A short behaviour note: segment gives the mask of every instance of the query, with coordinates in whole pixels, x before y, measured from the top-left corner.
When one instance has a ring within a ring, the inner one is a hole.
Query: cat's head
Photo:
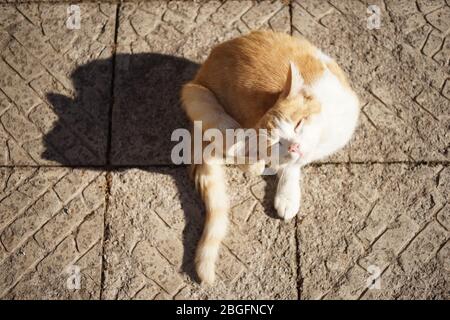
[[[269,149],[269,154],[277,154],[277,161],[268,165],[275,169],[291,163],[305,164],[318,143],[323,125],[321,114],[321,107],[319,102],[314,98],[305,85],[302,77],[295,64],[291,62],[289,68],[287,79],[283,89],[276,103],[265,115],[261,120],[259,124],[259,128],[267,129],[269,133],[268,141]]]

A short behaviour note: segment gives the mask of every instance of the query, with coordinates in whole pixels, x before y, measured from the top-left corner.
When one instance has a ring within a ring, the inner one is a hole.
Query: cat
[[[273,165],[260,160],[243,168],[259,175],[265,166],[273,167],[278,177],[274,206],[279,216],[286,220],[292,219],[299,211],[301,202],[300,171],[302,166],[332,154],[347,144],[356,128],[359,112],[359,101],[344,73],[334,60],[303,38],[297,38],[286,34],[268,31],[256,31],[222,43],[214,47],[192,81],[184,85],[181,91],[182,107],[191,121],[202,121],[203,129],[215,128],[221,130],[240,128],[263,128],[275,132],[271,138],[270,147],[277,147],[279,162]],[[221,242],[226,234],[229,206],[226,188],[226,177],[221,163],[205,163],[191,165],[191,171],[197,189],[201,195],[205,205],[206,217],[203,233],[197,247],[195,262],[197,275],[202,283],[212,284],[215,279],[215,266]]]

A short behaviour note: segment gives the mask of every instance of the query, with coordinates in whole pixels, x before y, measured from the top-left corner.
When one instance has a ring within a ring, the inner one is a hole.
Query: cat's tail
[[[197,273],[201,281],[211,285],[215,281],[215,263],[218,257],[220,245],[226,233],[228,222],[228,216],[229,204],[226,189],[226,179],[223,166],[219,164],[210,164],[204,163],[202,164],[196,164],[191,166],[192,172],[196,187],[201,195],[205,205],[206,211],[206,217],[202,235],[197,247],[195,262]]]
[[[191,173],[198,191],[200,193],[206,208],[206,216],[203,233],[197,247],[195,262],[197,273],[201,281],[210,284],[214,282],[215,276],[215,264],[218,257],[220,245],[226,234],[228,222],[228,214],[229,206],[226,188],[226,179],[223,166],[219,163],[206,162],[204,161],[200,164],[193,164],[191,167]],[[222,106],[210,90],[200,85],[191,82],[183,86],[181,94],[183,108],[191,121],[201,121],[203,131],[212,128],[223,130],[230,128],[238,128],[239,124],[225,112]]]

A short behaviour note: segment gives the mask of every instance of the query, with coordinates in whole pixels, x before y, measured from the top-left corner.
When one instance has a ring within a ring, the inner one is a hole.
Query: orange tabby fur
[[[315,48],[306,40],[294,38],[284,34],[265,31],[255,31],[246,36],[225,42],[215,47],[200,69],[192,83],[201,85],[212,91],[225,111],[243,127],[248,128],[254,127],[264,114],[268,110],[275,104],[286,82],[290,61],[295,63],[304,79],[306,85],[320,76],[324,69],[323,65],[313,56]],[[278,45],[283,42],[283,46]]]

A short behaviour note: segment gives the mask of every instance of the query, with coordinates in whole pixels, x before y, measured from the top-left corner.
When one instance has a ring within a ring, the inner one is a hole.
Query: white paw
[[[282,218],[286,221],[291,219],[296,216],[299,211],[300,207],[300,198],[294,196],[293,198],[290,194],[284,193],[280,193],[275,196],[274,205],[275,209],[277,210],[278,216]]]

